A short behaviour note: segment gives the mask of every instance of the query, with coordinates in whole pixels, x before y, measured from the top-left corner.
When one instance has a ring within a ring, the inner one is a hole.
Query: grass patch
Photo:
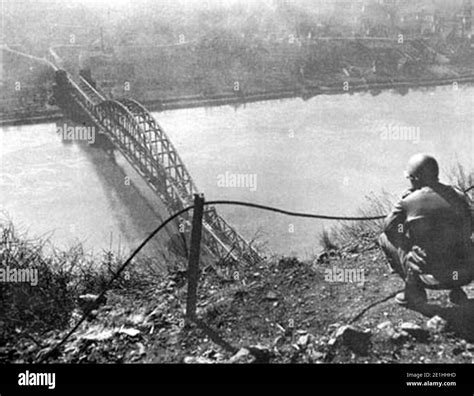
[[[464,191],[468,190],[470,187],[474,186],[474,171],[472,170],[470,171],[464,166],[458,163],[456,165],[449,169],[446,173],[451,183],[459,188]],[[471,189],[470,193],[471,199],[473,196],[473,192]]]
[[[346,221],[340,222],[329,230],[324,229],[320,234],[319,241],[324,250],[328,251],[335,250],[353,245],[355,242],[359,243],[375,243],[383,228],[383,220],[368,220],[366,221]],[[390,212],[396,198],[385,192],[381,195],[377,195],[373,194],[366,197],[367,203],[357,211],[357,216],[363,217],[384,216]]]
[[[75,309],[81,307],[79,296],[86,294],[98,294],[102,292],[124,260],[110,252],[105,252],[98,258],[86,254],[80,244],[65,251],[50,249],[45,253],[45,247],[49,245],[49,240],[31,239],[16,230],[11,221],[0,226],[0,269],[6,274],[35,271],[37,275],[36,284],[31,282],[31,277],[25,282],[11,281],[11,276],[0,281],[0,344],[13,334],[21,332],[43,334],[51,330],[67,328],[70,324],[71,316]],[[111,284],[111,290],[119,290],[124,293],[131,292],[138,292],[150,286],[162,275],[154,260],[141,260],[133,263]]]

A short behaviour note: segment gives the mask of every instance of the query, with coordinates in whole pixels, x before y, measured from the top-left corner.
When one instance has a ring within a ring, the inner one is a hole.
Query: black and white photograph
[[[166,384],[176,374],[180,382],[256,381],[385,386],[397,391],[473,395],[474,377],[468,372],[474,361],[474,0],[0,0],[0,396],[40,392],[65,394],[77,383],[94,392],[94,384]]]

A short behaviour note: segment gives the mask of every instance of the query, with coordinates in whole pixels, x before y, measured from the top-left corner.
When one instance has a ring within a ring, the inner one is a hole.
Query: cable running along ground
[[[351,221],[371,221],[384,219],[386,215],[360,217],[323,215],[289,211],[264,205],[241,201],[225,200],[205,201],[204,206],[217,205],[228,205],[241,206],[264,210],[282,214],[293,217],[307,218],[328,220]],[[144,246],[161,230],[172,221],[181,215],[193,209],[195,205],[190,205],[175,213],[158,226],[134,251],[113,276],[99,295],[96,300],[97,301],[103,298],[111,285],[131,262]],[[90,307],[72,329],[66,334],[62,340],[40,359],[38,363],[41,363],[45,360],[61,347],[86,319],[94,307]],[[466,193],[474,189],[474,185],[463,191]]]

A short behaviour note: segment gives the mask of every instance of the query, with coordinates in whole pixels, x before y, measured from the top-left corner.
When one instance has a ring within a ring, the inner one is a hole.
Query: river
[[[254,103],[236,108],[230,106],[186,109],[153,113],[173,142],[197,185],[207,199],[235,199],[276,206],[284,209],[332,215],[355,215],[369,194],[399,194],[408,186],[403,174],[405,164],[410,155],[422,151],[431,153],[437,157],[443,171],[442,180],[447,181],[446,172],[458,162],[473,170],[473,115],[474,87],[441,87],[412,91],[405,95],[386,91],[376,96],[364,93],[349,95],[321,95],[308,100],[292,99]],[[85,145],[63,143],[57,134],[55,123],[0,128],[0,209],[12,219],[19,229],[28,231],[30,236],[47,235],[57,247],[66,247],[80,241],[88,251],[96,253],[106,249],[128,251],[139,244],[160,220],[153,202],[143,197],[143,189],[123,183],[128,171],[124,158],[118,157],[116,165],[101,151]],[[275,254],[296,255],[305,259],[318,251],[318,236],[323,227],[330,228],[334,222],[293,218],[247,208],[226,206],[219,208],[220,213],[246,237],[264,242]],[[157,241],[147,251],[147,255],[159,255],[164,241]]]

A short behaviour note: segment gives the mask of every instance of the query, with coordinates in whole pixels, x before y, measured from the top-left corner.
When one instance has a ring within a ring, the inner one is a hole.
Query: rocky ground
[[[429,303],[416,312],[396,305],[392,297],[404,284],[394,275],[390,275],[379,247],[368,239],[322,255],[313,262],[305,263],[292,258],[270,259],[250,267],[237,267],[225,273],[216,267],[209,267],[201,273],[197,314],[207,328],[187,323],[184,318],[187,285],[184,270],[176,270],[156,280],[146,288],[114,288],[66,343],[58,351],[47,358],[46,362],[87,363],[137,362],[142,363],[337,363],[345,362],[358,363],[474,363],[474,286],[464,287],[471,299],[467,305],[455,306],[449,303],[446,291],[429,291]],[[84,295],[70,316],[69,327],[53,330],[41,335],[16,330],[16,334],[0,342],[0,362],[36,362],[51,350],[79,319],[95,295]],[[329,282],[326,269],[364,269],[364,282]]]

